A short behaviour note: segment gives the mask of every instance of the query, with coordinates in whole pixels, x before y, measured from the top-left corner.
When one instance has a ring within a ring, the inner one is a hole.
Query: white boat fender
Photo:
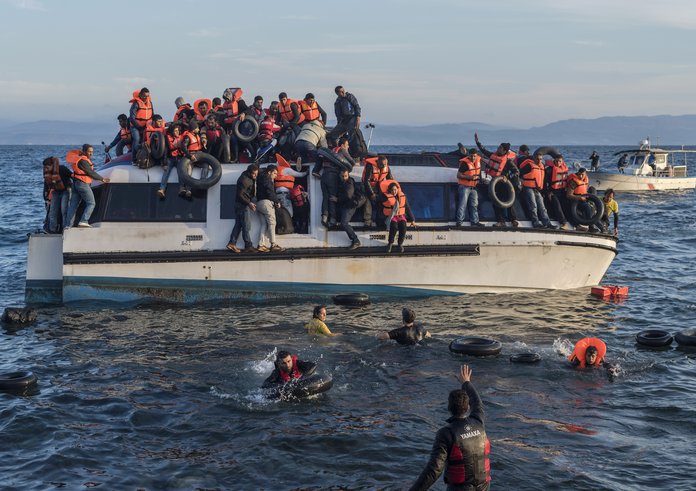
[[[673,338],[672,334],[666,330],[654,329],[646,330],[639,332],[636,336],[636,340],[639,345],[650,347],[662,347],[671,345]]]
[[[210,171],[206,173],[204,168],[201,169],[201,176],[207,175],[197,179],[192,177],[185,169],[191,161],[184,157],[179,160],[177,167],[178,177],[180,182],[194,189],[203,190],[210,188],[218,182],[222,176],[222,168],[220,163],[216,158],[209,154],[202,152],[196,152],[196,159],[192,164],[199,165],[208,166]]]
[[[515,189],[513,184],[509,179],[503,180],[502,176],[497,176],[492,179],[489,184],[489,196],[494,205],[500,208],[508,208],[512,207],[515,201]],[[510,197],[504,201],[500,198],[500,188],[505,187],[508,189],[507,194]]]
[[[502,349],[502,345],[499,341],[488,338],[474,337],[462,337],[452,341],[449,346],[450,351],[461,354],[477,356],[491,356],[499,354]]]
[[[253,140],[258,136],[259,130],[259,123],[255,118],[251,117],[246,117],[243,122],[240,118],[235,122],[234,129],[235,135],[239,141],[245,142],[249,142]]]
[[[578,210],[581,201],[577,200],[573,200],[570,206],[570,214],[574,221],[581,225],[591,225],[598,224],[604,212],[604,204],[601,198],[593,194],[586,194],[585,197],[590,204],[594,207],[594,211],[590,217],[581,216]]]

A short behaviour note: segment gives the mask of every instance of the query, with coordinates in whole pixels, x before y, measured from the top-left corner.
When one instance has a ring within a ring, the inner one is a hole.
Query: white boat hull
[[[696,188],[696,177],[660,177],[602,172],[588,172],[589,186],[593,186],[599,191],[603,191],[610,188],[617,192],[632,192],[655,191],[673,190],[692,189]]]

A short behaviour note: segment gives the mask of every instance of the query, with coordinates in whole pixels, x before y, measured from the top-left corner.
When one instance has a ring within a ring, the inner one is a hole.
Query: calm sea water
[[[428,345],[410,348],[377,341],[374,333],[399,325],[402,304],[386,302],[355,310],[329,306],[328,325],[343,336],[322,341],[304,335],[302,325],[310,318],[312,303],[169,305],[75,305],[40,308],[38,322],[24,329],[0,329],[0,372],[31,369],[39,379],[39,393],[25,397],[0,393],[0,489],[26,490],[98,488],[164,490],[215,489],[406,489],[427,461],[435,431],[445,422],[447,393],[458,385],[453,375],[464,360],[473,366],[473,380],[485,402],[494,489],[696,490],[693,475],[696,428],[695,354],[680,350],[655,351],[636,348],[635,333],[651,327],[678,331],[694,326],[696,308],[696,207],[694,191],[619,196],[621,213],[619,253],[604,282],[630,286],[630,297],[620,305],[595,299],[583,291],[425,298],[410,303],[434,335]],[[44,214],[41,192],[41,160],[50,155],[64,155],[68,147],[4,147],[0,147],[1,190],[0,211],[0,306],[23,304],[27,233],[41,226]],[[290,349],[334,376],[335,385],[329,393],[298,402],[265,401],[258,388],[271,369],[273,356],[280,349]],[[601,370],[577,372],[563,363],[574,341],[588,335],[603,337],[609,346],[608,359],[620,366],[620,377],[610,382]],[[502,354],[496,358],[478,359],[450,355],[449,341],[460,335],[491,336],[505,343]],[[529,350],[539,352],[544,360],[533,366],[511,364],[508,355]],[[587,161],[592,147],[559,147],[569,161]],[[607,167],[619,147],[597,147]],[[445,489],[441,480],[432,489]]]

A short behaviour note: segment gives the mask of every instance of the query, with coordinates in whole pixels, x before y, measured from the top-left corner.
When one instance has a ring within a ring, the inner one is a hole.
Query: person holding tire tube
[[[486,163],[485,170],[486,174],[492,178],[501,176],[504,181],[510,180],[514,183],[520,174],[514,162],[516,155],[510,150],[510,143],[501,143],[497,148],[495,152],[488,151],[479,141],[477,133],[475,133],[475,142],[480,152],[488,159]],[[497,205],[493,203],[496,220],[494,227],[506,227],[506,217],[511,222],[512,227],[518,227],[519,223],[514,208],[514,204],[508,208],[504,208]]]
[[[251,118],[255,119],[259,126],[259,128],[267,113],[263,109],[264,98],[258,94],[254,99],[253,105],[245,111],[246,118]],[[258,139],[256,138],[248,142],[241,142],[241,147],[248,152],[252,160],[256,157],[259,147]]]
[[[522,177],[522,193],[534,228],[543,228],[556,229],[557,227],[551,224],[543,199],[541,192],[544,186],[545,168],[542,154],[535,154],[533,158],[527,158],[521,162],[519,169]]]
[[[566,199],[569,206],[573,201],[577,201],[581,202],[578,206],[580,212],[587,215],[591,215],[591,210],[586,197],[588,193],[588,187],[589,181],[586,169],[582,167],[580,167],[577,172],[569,175],[566,182]],[[585,232],[589,230],[588,226],[572,222],[576,230]],[[574,220],[570,216],[571,221]]]
[[[269,388],[289,382],[296,379],[300,379],[304,376],[311,375],[316,369],[317,365],[313,362],[299,360],[297,356],[287,351],[279,351],[276,357],[275,368],[269,377],[267,377],[261,388]]]
[[[164,168],[167,164],[166,131],[165,122],[161,115],[155,114],[147,125],[144,131],[144,140],[150,150],[149,155],[153,165],[158,165]],[[155,133],[159,133],[159,136],[154,138],[160,138],[160,142],[153,142],[153,136]],[[157,143],[161,146],[156,149],[162,151],[158,155],[155,151],[155,144]]]
[[[190,175],[192,168],[195,164],[198,154],[202,152],[203,146],[200,135],[200,129],[197,120],[191,120],[188,124],[188,129],[182,136],[180,147],[183,157],[187,158],[189,163],[186,167],[185,171]],[[179,196],[191,199],[192,195],[191,188],[183,183],[180,177],[180,185]]]
[[[613,235],[618,238],[619,209],[618,204],[614,198],[615,193],[613,189],[610,188],[605,191],[603,198],[604,206],[604,213],[601,218],[600,224],[602,233],[608,233],[610,218],[612,214],[614,218],[613,223]]]
[[[381,340],[394,340],[398,343],[404,345],[415,345],[419,343],[424,339],[431,337],[431,333],[421,325],[415,323],[416,315],[414,311],[407,307],[403,307],[402,313],[403,326],[389,331],[384,331],[377,334],[377,338]]]
[[[567,186],[568,168],[563,159],[562,155],[556,155],[550,163],[547,160],[545,170],[545,182],[546,196],[550,211],[554,218],[559,222],[561,229],[567,230],[569,228],[564,210],[566,202],[565,190]]]
[[[605,356],[607,349],[606,345],[601,339],[587,337],[580,340],[575,344],[573,352],[568,357],[568,361],[575,367],[583,369],[590,367],[604,367],[610,377],[614,377],[618,375],[618,368],[606,361]]]
[[[462,384],[461,389],[450,391],[448,399],[448,409],[451,415],[447,421],[447,425],[438,430],[432,448],[429,461],[409,491],[423,491],[430,488],[444,471],[448,491],[465,490],[486,491],[490,490],[490,443],[486,435],[483,403],[471,381],[472,371],[468,365],[462,365],[457,376]]]
[[[320,177],[321,181],[322,199],[322,216],[321,223],[326,228],[332,227],[336,225],[338,217],[337,210],[339,179],[339,174],[341,170],[347,170],[350,172],[356,164],[348,151],[349,146],[349,142],[347,138],[343,137],[339,140],[339,145],[331,150],[335,156],[335,162],[324,158],[317,154],[317,161],[311,173],[316,177]]]

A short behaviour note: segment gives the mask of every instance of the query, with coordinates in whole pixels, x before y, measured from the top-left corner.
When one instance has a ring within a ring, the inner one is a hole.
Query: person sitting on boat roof
[[[278,173],[276,165],[269,165],[259,174],[256,191],[258,200],[256,205],[257,211],[263,216],[258,239],[258,252],[282,252],[284,249],[276,243],[276,209],[280,208],[281,204],[275,192],[274,181]]]
[[[520,174],[522,178],[522,193],[534,228],[543,228],[556,229],[557,227],[551,224],[543,199],[541,192],[544,186],[545,166],[543,160],[544,155],[540,153],[534,155],[533,159],[528,157],[520,165]]]
[[[153,142],[152,143],[153,134],[158,133],[163,137],[163,142],[167,143],[165,138],[166,132],[165,122],[161,115],[155,114],[152,119],[147,125],[144,131],[144,141],[151,150]],[[149,153],[149,158],[153,161],[155,165],[166,166],[166,149],[161,158],[157,159],[153,158],[151,151]]]
[[[307,93],[302,101],[299,102],[299,107],[303,117],[303,125],[313,121],[320,121],[324,127],[327,122],[327,114],[316,101],[313,93]]]
[[[288,161],[280,154],[276,154],[277,166],[278,172],[274,182],[275,190],[277,196],[280,201],[282,206],[287,210],[292,218],[294,212],[292,202],[290,198],[290,194],[295,185],[295,181],[297,177],[305,177],[309,171],[301,171],[301,163],[297,164],[298,170],[293,169]]]
[[[545,182],[546,196],[550,211],[554,217],[560,224],[561,228],[565,230],[569,228],[565,214],[563,210],[566,205],[565,191],[568,174],[568,168],[564,161],[563,156],[559,154],[554,157],[552,161],[546,161],[545,174]]]
[[[212,100],[212,105],[211,112],[216,113],[218,113],[222,111],[222,99],[219,97],[214,97]]]
[[[613,213],[614,218],[613,223],[613,235],[618,237],[619,209],[618,204],[614,198],[615,194],[613,189],[610,188],[605,191],[603,198],[604,206],[604,212],[600,221],[602,232],[607,233],[608,232],[610,217]]]
[[[222,108],[222,124],[230,139],[230,160],[233,162],[238,162],[239,154],[239,141],[233,129],[238,119],[243,121],[246,117],[245,112],[248,108],[246,103],[242,98],[243,92],[241,88],[226,88],[222,96],[223,101]]]
[[[182,136],[180,147],[182,154],[188,160],[184,170],[190,174],[193,166],[197,160],[197,156],[203,151],[203,145],[200,133],[200,129],[197,120],[191,120],[188,124],[188,129]],[[190,187],[182,184],[180,187],[179,195],[191,200],[192,194]],[[181,178],[178,179],[181,183]]]
[[[480,157],[476,151],[472,149],[473,154],[465,154],[459,161],[460,165],[456,175],[458,186],[458,203],[456,213],[456,223],[457,227],[462,227],[466,216],[467,209],[468,207],[469,219],[471,226],[479,226],[478,203],[478,193],[476,188],[479,182],[481,169],[480,161]]]
[[[194,115],[195,113],[195,119],[200,125],[204,124],[207,117],[210,112],[212,104],[211,100],[206,98],[202,98],[195,101],[193,105]]]
[[[149,89],[144,87],[139,91],[133,92],[133,98],[130,100],[131,104],[129,115],[129,119],[132,141],[132,154],[135,156],[140,147],[144,130],[147,124],[151,120],[153,113],[153,108]]]
[[[590,207],[587,203],[588,186],[589,182],[586,169],[582,167],[580,167],[577,172],[569,175],[566,181],[566,194],[565,194],[568,205],[569,205],[574,201],[579,201],[581,202],[578,207],[578,211],[586,215],[590,215],[591,211]],[[588,226],[573,222],[571,217],[571,221],[575,227],[577,231],[586,231],[590,230]]]
[[[231,233],[229,241],[226,248],[236,253],[243,252],[247,253],[259,251],[253,245],[250,234],[251,230],[252,216],[257,210],[255,201],[256,195],[256,182],[259,172],[259,167],[255,164],[250,164],[237,180],[235,200],[235,223]],[[244,249],[240,250],[236,245],[241,231],[244,243]]]
[[[575,344],[573,352],[568,356],[568,360],[572,365],[583,369],[589,367],[598,367],[603,366],[608,372],[610,376],[617,376],[617,367],[605,361],[605,356],[607,349],[606,345],[600,338],[587,337],[580,340]]]
[[[123,156],[125,147],[130,151],[132,142],[131,131],[129,126],[128,117],[124,114],[120,114],[117,118],[120,127],[119,131],[111,143],[105,147],[105,152],[109,153],[109,150],[115,146],[117,156]]]
[[[335,115],[337,119],[337,123],[330,133],[328,137],[330,141],[335,141],[346,133],[349,141],[350,141],[354,132],[359,131],[361,115],[361,108],[356,98],[353,94],[347,92],[341,85],[335,87],[335,91],[337,98],[334,104]]]
[[[318,163],[317,152],[318,148],[328,148],[326,136],[327,132],[323,125],[318,121],[314,121],[308,123],[302,127],[294,142],[294,149],[301,161]],[[314,177],[319,177],[318,172]]]
[[[624,170],[628,165],[628,154],[624,153],[619,159],[617,163],[617,167],[619,172],[623,174],[624,172],[625,174]]]
[[[183,97],[177,97],[175,100],[176,110],[175,114],[173,118],[173,122],[180,122],[185,125],[191,120],[195,119],[195,113],[190,104],[186,103]]]
[[[264,111],[263,106],[264,98],[258,94],[254,99],[253,105],[245,110],[245,118],[251,118],[255,119],[260,127],[261,124],[266,115],[266,111]],[[242,142],[241,147],[248,152],[252,160],[254,160],[257,154],[259,148],[258,139],[255,139],[248,142]]]
[[[342,169],[340,176],[337,196],[340,209],[341,225],[351,241],[350,250],[357,249],[361,244],[356,234],[350,225],[350,221],[357,209],[363,207],[363,218],[365,222],[371,221],[371,210],[364,207],[368,201],[363,191],[361,186],[357,185],[347,169]]]
[[[165,165],[163,165],[163,174],[157,194],[160,199],[165,199],[167,184],[172,171],[177,167],[179,159],[184,155],[180,147],[182,139],[181,128],[181,123],[175,122],[168,127],[166,137],[167,145],[167,149],[166,153],[167,157],[167,161]],[[183,189],[184,196],[187,190]]]
[[[480,142],[477,133],[475,133],[475,142],[480,152],[488,159],[486,163],[485,170],[486,174],[492,178],[500,176],[505,181],[518,175],[518,170],[514,163],[516,154],[510,150],[510,143],[501,143],[497,148],[495,152],[488,151]],[[517,227],[519,223],[514,209],[514,205],[508,208],[504,208],[493,204],[497,223],[493,227],[506,227],[506,216],[510,220],[513,227]]]
[[[594,172],[599,170],[600,162],[600,157],[596,150],[593,150],[591,156],[589,157],[591,162],[591,170]]]
[[[89,219],[96,205],[95,199],[91,186],[92,180],[98,180],[104,183],[110,183],[109,178],[102,177],[101,175],[94,171],[94,166],[91,160],[94,151],[92,146],[88,144],[84,144],[81,150],[70,150],[66,156],[66,161],[72,165],[73,173],[73,188],[67,214],[66,223],[64,228],[72,227],[78,207],[81,201],[84,201],[85,205],[83,213],[78,223],[78,227],[86,228],[90,228]]]
[[[215,156],[219,157],[221,152],[222,138],[222,134],[223,130],[216,115],[208,111],[201,133],[201,137],[205,136],[206,141],[201,143],[205,152]]]
[[[347,137],[342,137],[339,141],[339,145],[331,150],[335,157],[335,161],[328,160],[317,156],[317,161],[311,173],[316,177],[321,177],[322,202],[322,218],[321,222],[324,227],[332,227],[336,225],[337,221],[337,212],[336,208],[338,188],[339,174],[341,170],[346,169],[350,172],[354,168],[355,162],[348,151],[349,143]]]
[[[304,326],[307,334],[314,335],[319,335],[333,337],[338,336],[341,334],[331,332],[325,322],[327,314],[327,310],[325,305],[314,306],[312,319]]]
[[[262,388],[269,388],[277,385],[284,384],[292,380],[311,375],[316,369],[317,365],[313,362],[299,360],[297,356],[285,351],[279,351],[276,357],[275,368],[269,377],[263,383]]]
[[[380,183],[385,180],[394,180],[388,164],[388,157],[385,155],[378,155],[375,157],[362,158],[364,166],[362,176],[362,182],[364,191],[368,201],[365,206],[369,207],[371,219],[365,222],[365,226],[372,227],[374,220],[372,219],[373,211],[378,208],[371,205],[376,204],[378,196],[380,192]],[[378,225],[383,226],[384,221],[379,213],[376,213],[376,220]]]
[[[403,326],[389,331],[383,331],[377,334],[378,339],[383,340],[394,340],[403,345],[413,345],[417,344],[426,338],[430,338],[431,334],[420,324],[415,323],[416,315],[414,311],[407,307],[402,308],[402,316]]]
[[[382,192],[378,200],[381,203],[386,225],[388,230],[388,241],[386,252],[391,254],[394,238],[398,229],[398,237],[397,244],[399,247],[399,252],[404,253],[404,248],[403,244],[406,236],[407,222],[413,227],[416,227],[415,219],[408,204],[406,197],[397,181],[391,180],[387,181],[383,181],[380,185]]]
[[[299,101],[295,100],[289,99],[286,92],[280,92],[278,96],[279,100],[278,110],[279,112],[279,123],[282,127],[284,131],[292,131],[297,136],[300,132],[300,123],[304,122],[304,117],[300,108]]]

